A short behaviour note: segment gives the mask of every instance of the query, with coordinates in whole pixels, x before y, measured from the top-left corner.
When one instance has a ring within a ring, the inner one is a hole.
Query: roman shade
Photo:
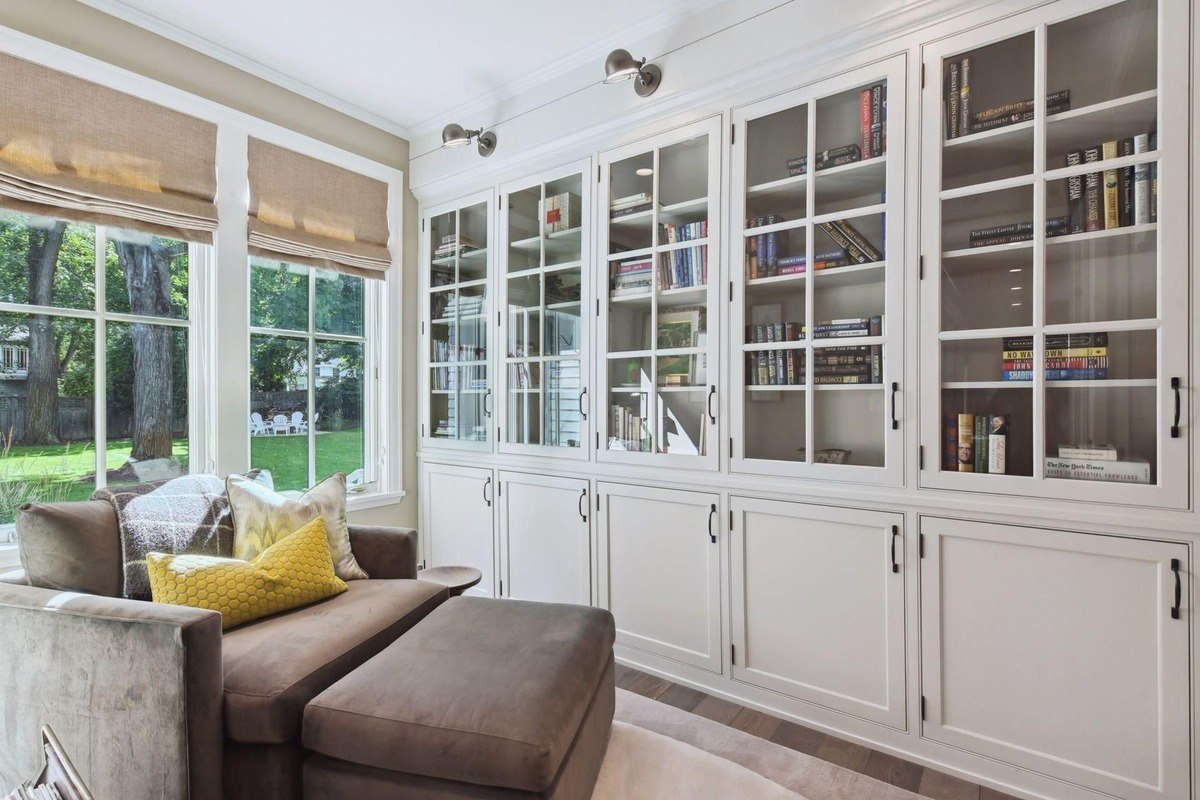
[[[251,137],[249,144],[249,247],[252,255],[326,268],[364,277],[384,278],[392,260],[388,248],[387,183]]]
[[[5,109],[0,118],[0,206],[22,212],[126,228],[191,241],[210,242],[217,224],[215,167],[216,125],[115,90],[11,55],[0,55],[0,91]]]

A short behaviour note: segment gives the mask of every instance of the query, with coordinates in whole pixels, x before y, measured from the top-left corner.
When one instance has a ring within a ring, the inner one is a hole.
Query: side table
[[[417,579],[438,584],[447,587],[450,597],[460,596],[468,589],[478,584],[482,579],[482,572],[478,569],[466,566],[442,566],[429,568],[418,571]]]

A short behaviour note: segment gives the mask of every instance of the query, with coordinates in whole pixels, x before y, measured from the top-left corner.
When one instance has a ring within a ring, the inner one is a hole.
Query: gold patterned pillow
[[[330,548],[337,576],[343,580],[367,579],[368,575],[357,563],[351,549],[345,511],[346,476],[338,472],[306,491],[298,498],[289,498],[239,475],[229,475],[226,483],[233,519],[234,535],[233,558],[250,561],[274,543],[316,518],[324,518]]]
[[[200,555],[175,555],[153,552],[146,557],[153,602],[216,610],[221,613],[224,630],[253,620],[310,604],[346,591],[348,587],[335,573],[323,520],[318,517],[270,546],[251,561]]]

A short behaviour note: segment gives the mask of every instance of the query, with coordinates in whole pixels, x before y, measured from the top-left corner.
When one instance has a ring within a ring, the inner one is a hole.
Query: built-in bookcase
[[[423,220],[422,289],[424,296],[422,325],[424,329],[422,440],[428,445],[490,450],[493,430],[489,324],[491,318],[490,279],[494,250],[491,246],[494,202],[490,190],[449,206],[432,209]]]
[[[587,377],[589,373],[588,325],[583,311],[589,306],[591,270],[591,162],[587,159],[501,188],[499,238],[500,337],[504,347],[498,426],[500,451],[586,458],[588,453]]]
[[[1187,104],[1162,102],[1164,97],[1186,98],[1187,4],[1152,0],[1126,0],[1115,3],[1061,3],[939,42],[925,50],[923,189],[923,379],[931,402],[925,404],[922,485],[1178,507],[1186,502],[1188,448],[1179,419],[1187,373]]]
[[[598,369],[602,390],[599,450],[602,460],[671,463],[683,466],[715,467],[718,452],[717,321],[720,206],[719,202],[721,125],[718,117],[600,154],[600,195],[599,256],[603,268],[597,282],[598,341],[602,360]]]
[[[734,110],[732,231],[730,236],[731,368],[733,427],[730,440],[734,470],[872,482],[900,483],[903,261],[904,58],[895,58],[783,95]]]

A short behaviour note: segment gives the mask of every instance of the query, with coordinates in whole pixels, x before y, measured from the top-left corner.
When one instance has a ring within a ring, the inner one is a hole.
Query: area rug
[[[919,800],[914,793],[665,704],[618,688],[613,733],[593,800],[688,798],[694,800],[738,798],[776,800]]]

